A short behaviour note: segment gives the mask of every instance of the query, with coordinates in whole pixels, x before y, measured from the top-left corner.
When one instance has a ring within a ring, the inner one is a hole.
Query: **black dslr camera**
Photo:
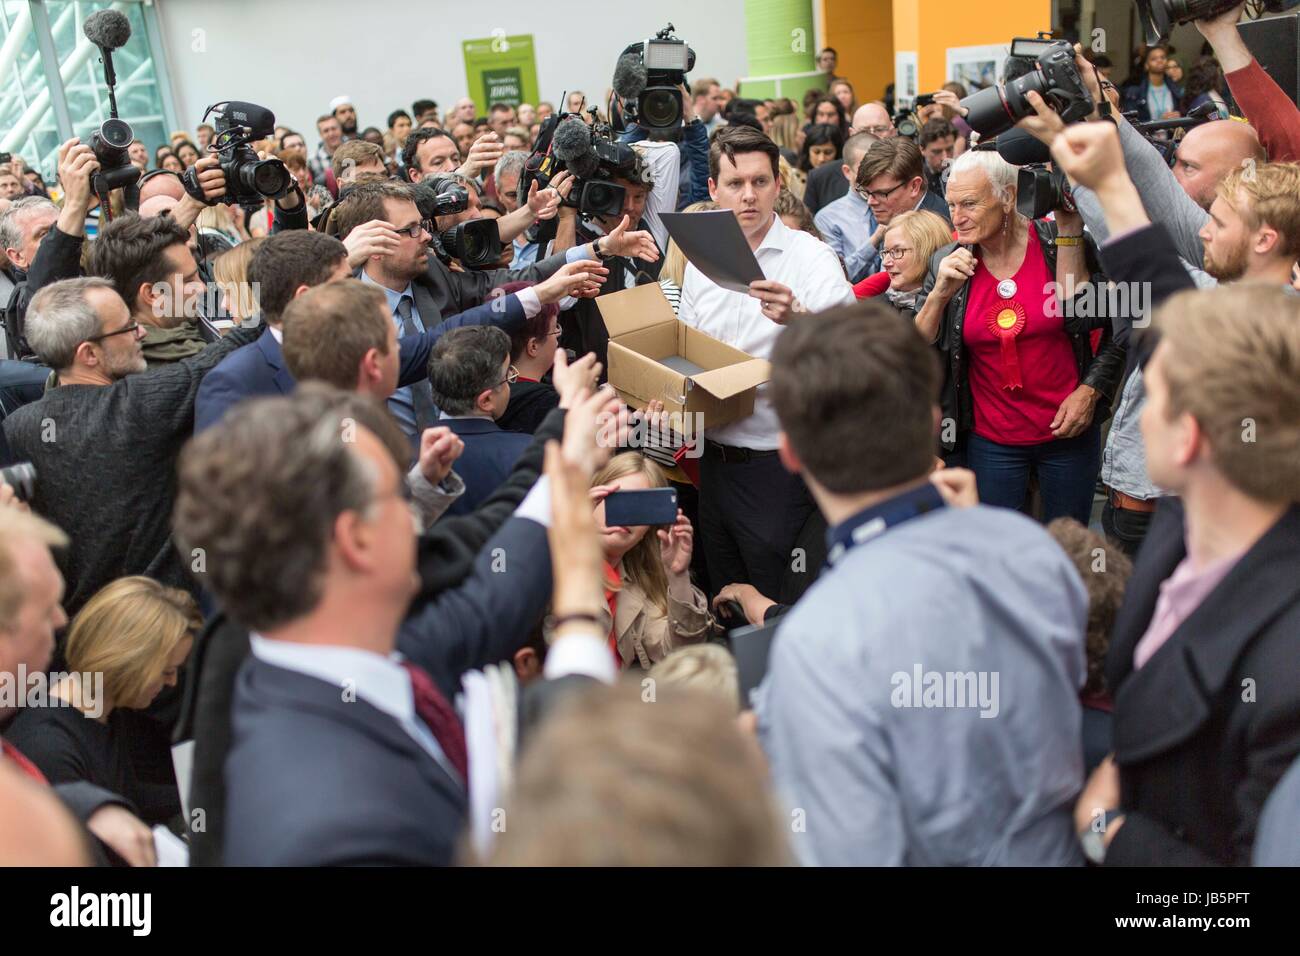
[[[1163,41],[1169,34],[1173,25],[1187,23],[1198,19],[1213,18],[1235,7],[1240,0],[1135,0],[1139,21],[1143,24],[1147,45],[1154,45]],[[1279,13],[1300,5],[1300,0],[1256,0],[1264,12]]]
[[[440,233],[436,231],[435,221],[437,217],[457,214],[470,208],[468,190],[454,176],[440,174],[415,184],[416,204],[422,219],[433,238],[432,247],[441,260],[448,262],[454,258],[467,268],[481,268],[494,264],[500,259],[503,247],[497,221],[485,218],[468,220]]]
[[[682,96],[678,86],[684,83],[686,74],[694,68],[695,52],[683,41],[673,35],[674,25],[670,23],[651,39],[631,44],[620,55],[612,85],[623,101],[622,112],[624,120],[651,128],[671,128],[680,124],[683,111]]]
[[[249,143],[274,135],[275,117],[271,111],[251,103],[235,101],[225,101],[209,107],[203,117],[204,121],[216,111],[215,135],[209,149],[218,152],[221,158],[220,167],[225,177],[227,194],[208,204],[198,183],[195,166],[182,174],[182,181],[188,193],[196,199],[210,205],[216,202],[253,209],[259,208],[266,200],[284,197],[294,186],[294,181],[286,166],[279,159],[260,160]]]
[[[106,120],[92,133],[89,145],[101,167],[92,179],[92,190],[102,198],[114,189],[134,186],[139,180],[142,173],[129,161],[128,148],[134,139],[133,131],[127,121],[114,117]]]
[[[1019,121],[1035,112],[1024,95],[1030,91],[1038,92],[1066,124],[1080,121],[1091,113],[1095,105],[1076,68],[1074,48],[1066,41],[1051,39],[1046,33],[1036,38],[1017,38],[1012,42],[1011,57],[1035,55],[1036,70],[1004,84],[995,84],[964,98],[960,103],[969,110],[965,121],[983,137],[993,137],[1011,128]]]

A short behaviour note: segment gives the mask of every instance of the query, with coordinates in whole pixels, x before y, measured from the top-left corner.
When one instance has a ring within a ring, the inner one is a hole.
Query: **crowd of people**
[[[753,99],[693,76],[674,128],[620,127],[620,98],[528,104],[417,101],[364,128],[349,96],[337,96],[317,121],[317,146],[287,127],[256,149],[285,163],[293,187],[260,205],[234,206],[208,124],[129,154],[142,173],[137,202],[91,189],[99,162],[87,143],[64,142],[52,191],[18,159],[0,174],[8,359],[0,367],[0,818],[0,863],[154,865],[178,837],[191,865],[475,864],[486,865],[1223,865],[1300,864],[1300,110],[1245,50],[1237,10],[1198,24],[1219,71],[1206,90],[1201,61],[1180,88],[1166,49],[1141,50],[1139,83],[1120,91],[1098,58],[1075,58],[1095,110],[1068,126],[1038,96],[1016,132],[1036,140],[1070,187],[1045,217],[1023,215],[1019,172],[969,126],[960,83],[938,90],[913,114],[859,99],[828,48],[817,59],[827,82],[803,101]],[[771,365],[747,415],[691,428],[673,395],[641,400],[610,372],[604,297],[655,285],[681,324]],[[741,291],[714,283],[671,238],[665,214],[730,211],[763,276]],[[596,173],[535,179],[531,155],[557,113],[616,127]],[[1141,124],[1198,106],[1201,97],[1224,112],[1164,141]],[[500,245],[484,263],[446,237],[484,219]],[[596,177],[616,186],[622,207],[582,213],[575,188]],[[670,495],[669,514],[639,525],[614,505]]]

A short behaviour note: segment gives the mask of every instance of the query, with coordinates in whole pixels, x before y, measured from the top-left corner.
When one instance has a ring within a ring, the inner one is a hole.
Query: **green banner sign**
[[[533,35],[506,36],[503,31],[497,31],[492,37],[463,41],[462,45],[469,95],[475,101],[478,115],[485,116],[493,103],[501,102],[513,106],[526,102],[536,104],[538,100],[538,90]]]

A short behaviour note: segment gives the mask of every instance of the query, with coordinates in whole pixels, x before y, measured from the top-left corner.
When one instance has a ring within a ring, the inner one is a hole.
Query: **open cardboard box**
[[[678,320],[657,282],[598,297],[596,301],[610,338],[608,349],[608,378],[624,402],[639,409],[654,399],[662,401],[676,428],[684,428],[679,416],[691,416],[690,432],[717,427],[752,415],[756,389],[770,378],[770,365],[716,339]]]

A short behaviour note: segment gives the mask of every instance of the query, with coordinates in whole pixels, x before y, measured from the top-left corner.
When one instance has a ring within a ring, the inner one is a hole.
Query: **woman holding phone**
[[[691,583],[689,570],[693,548],[693,530],[690,522],[679,509],[674,523],[666,527],[607,525],[605,501],[612,493],[667,488],[670,484],[658,465],[634,451],[617,455],[593,476],[591,494],[605,558],[606,597],[609,607],[610,641],[624,670],[637,666],[646,670],[677,647],[705,640],[713,623],[704,594]]]

